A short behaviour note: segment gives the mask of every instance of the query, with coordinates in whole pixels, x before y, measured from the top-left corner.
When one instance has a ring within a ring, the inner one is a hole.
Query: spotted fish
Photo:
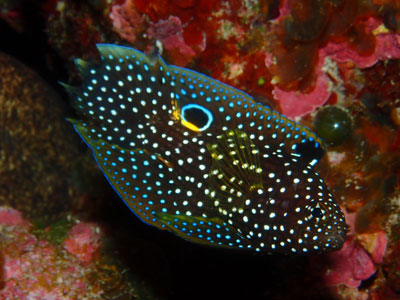
[[[187,240],[198,243],[230,248],[286,254],[319,253],[339,249],[344,242],[346,230],[344,215],[314,167],[324,153],[323,143],[316,135],[303,126],[259,103],[245,93],[199,73],[165,63],[161,57],[150,57],[134,49],[117,45],[101,44],[97,46],[101,60],[97,62],[88,62],[76,58],[75,63],[83,78],[83,84],[78,87],[64,85],[72,97],[79,119],[71,120],[75,129],[93,152],[96,161],[111,185],[134,214],[147,224],[170,231]]]

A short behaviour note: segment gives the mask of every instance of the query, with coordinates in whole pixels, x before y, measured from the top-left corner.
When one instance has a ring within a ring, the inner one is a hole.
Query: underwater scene
[[[0,250],[0,300],[133,300],[218,299],[285,300],[296,299],[335,300],[400,299],[400,2],[395,0],[146,0],[0,0]]]

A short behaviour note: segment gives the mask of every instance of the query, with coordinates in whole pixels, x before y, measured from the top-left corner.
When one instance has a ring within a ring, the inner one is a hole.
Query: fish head
[[[287,254],[300,254],[321,253],[338,250],[342,247],[346,237],[347,226],[343,212],[322,179],[312,166],[303,166],[293,162],[289,164],[287,159],[281,170],[264,174],[264,187],[263,192],[264,198],[260,203],[266,203],[265,213],[260,223],[264,222],[263,226],[269,233],[267,242],[273,250]]]
[[[302,253],[321,253],[338,250],[341,248],[346,238],[347,226],[344,215],[338,204],[334,201],[333,196],[326,187],[322,180],[319,177],[315,184],[309,184],[308,187],[319,191],[314,196],[302,201],[296,201],[297,205],[293,211],[297,216],[297,220],[293,222],[295,230],[293,241],[296,246],[296,251]],[[300,210],[300,204],[303,206]],[[293,252],[293,249],[289,249]]]

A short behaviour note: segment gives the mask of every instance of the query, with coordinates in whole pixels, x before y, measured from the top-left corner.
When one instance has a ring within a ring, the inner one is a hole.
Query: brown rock
[[[74,132],[72,127],[66,120],[66,106],[54,90],[33,71],[18,61],[0,52],[0,205],[8,204],[22,211],[27,217],[48,220],[77,206],[79,201],[79,193],[72,180],[72,174],[77,162],[79,154],[79,138]]]

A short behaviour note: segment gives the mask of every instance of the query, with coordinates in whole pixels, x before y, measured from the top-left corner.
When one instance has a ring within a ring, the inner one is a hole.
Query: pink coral
[[[301,116],[308,113],[312,112],[315,108],[323,105],[328,99],[331,94],[329,82],[326,76],[322,70],[323,60],[324,59],[320,59],[317,68],[317,78],[314,89],[309,93],[303,93],[299,91],[286,91],[276,86],[275,87],[272,93],[273,93],[275,99],[279,100],[281,109],[283,114],[288,117],[293,119],[298,116]]]
[[[72,255],[63,249],[51,244],[47,241],[37,238],[32,232],[32,226],[28,221],[24,220],[19,212],[7,207],[0,207],[0,234],[2,238],[1,253],[4,272],[2,278],[4,285],[0,291],[0,300],[41,300],[45,299],[58,300],[85,299],[100,299],[103,291],[98,287],[91,285],[88,274],[95,272],[94,265],[88,266],[80,263],[81,257]],[[92,230],[94,226],[85,224],[74,228],[69,235],[80,241],[93,242],[93,238],[87,239],[88,229]],[[97,233],[95,240],[98,241]]]
[[[117,4],[112,6],[110,17],[113,23],[113,28],[120,36],[122,38],[131,43],[135,43],[140,32],[145,32],[145,27],[148,27],[147,34],[148,38],[161,41],[166,52],[171,62],[172,63],[179,66],[185,66],[195,58],[197,51],[203,51],[205,48],[205,38],[199,43],[195,44],[196,51],[185,41],[183,34],[183,27],[180,18],[171,14],[168,19],[159,19],[156,23],[148,21],[135,7],[134,1],[130,0],[126,0],[123,4],[119,5]]]
[[[30,223],[23,219],[21,213],[18,211],[9,207],[0,207],[0,225],[11,226],[28,226]]]
[[[354,240],[347,240],[340,251],[327,254],[326,256],[331,266],[327,269],[323,279],[329,285],[333,285],[344,284],[349,287],[358,287],[361,283],[362,280],[368,279],[371,275],[375,273],[376,269],[373,262],[368,254],[363,247],[362,247]]]
[[[139,33],[143,30],[144,17],[136,10],[134,3],[130,0],[126,0],[123,4],[119,5],[114,5],[111,10],[110,17],[113,22],[113,29],[124,39],[131,43],[135,42]]]
[[[195,57],[196,53],[190,46],[186,44],[182,34],[183,31],[181,22],[179,18],[175,16],[171,16],[166,20],[161,20],[154,24],[149,28],[148,33],[149,37],[158,40],[162,42],[165,49],[169,55],[174,64],[181,66],[185,66]]]
[[[379,232],[369,233],[359,234],[357,237],[358,242],[364,247],[370,255],[372,260],[375,264],[379,264],[383,262],[383,259],[386,252],[387,246],[388,241],[387,240],[386,234],[382,231],[377,231]]]
[[[355,225],[356,213],[349,213],[343,208],[349,228],[348,238],[341,250],[324,255],[320,258],[316,258],[317,261],[322,258],[326,265],[323,275],[323,281],[328,285],[345,285],[351,288],[355,288],[359,286],[362,280],[366,280],[376,272],[376,265],[382,263],[387,247],[387,238],[385,233],[381,231],[370,233],[357,234],[355,230]],[[315,264],[315,260],[311,257],[311,264]]]
[[[398,34],[383,31],[383,33],[377,31],[375,35],[376,39],[375,51],[370,55],[366,56],[359,53],[354,49],[349,46],[348,42],[329,42],[322,48],[318,50],[318,62],[316,66],[316,81],[311,92],[305,93],[298,91],[287,91],[275,86],[272,93],[275,99],[279,101],[281,109],[283,114],[293,119],[312,112],[316,108],[325,104],[331,94],[330,84],[327,76],[323,70],[323,66],[326,58],[329,58],[338,63],[351,62],[358,68],[367,68],[372,66],[380,60],[392,59],[396,59],[400,58],[400,38]],[[372,17],[365,22],[365,28],[368,33],[375,32],[382,23],[382,22]],[[270,67],[273,62],[271,55],[267,55],[265,61],[266,66]],[[348,75],[350,71],[344,68],[342,76]]]
[[[398,34],[385,32],[380,34],[379,31],[376,35],[376,44],[374,53],[368,56],[361,55],[354,50],[350,48],[346,42],[339,43],[329,42],[321,51],[321,55],[330,57],[337,62],[345,62],[350,61],[354,63],[357,67],[362,69],[370,67],[377,63],[379,60],[394,59],[400,58],[400,38]],[[366,21],[366,27],[369,32],[372,32],[381,26],[382,22],[372,17]]]
[[[19,249],[15,254],[5,255],[6,286],[0,293],[0,299],[68,299],[72,298],[62,296],[61,291],[65,291],[67,295],[81,295],[86,293],[86,289],[85,285],[76,284],[83,278],[78,274],[82,271],[80,266],[75,264],[66,271],[66,265],[60,261],[57,257],[56,249],[47,242],[37,242],[29,248]],[[66,282],[71,285],[67,291],[63,287]],[[28,233],[28,238],[31,238]]]
[[[92,224],[88,223],[79,223],[74,226],[69,233],[68,237],[64,243],[64,248],[69,252],[77,257],[81,262],[89,263],[92,259],[98,249],[100,241],[100,232],[98,228]]]
[[[338,62],[345,62],[350,61],[354,63],[357,67],[362,68],[367,68],[372,66],[380,60],[391,59],[396,59],[400,58],[400,39],[398,35],[392,34],[383,34],[377,36],[377,42],[375,51],[372,55],[368,56],[363,56],[359,55],[356,51],[348,47],[347,43],[329,43],[322,50],[323,55],[328,56]]]

